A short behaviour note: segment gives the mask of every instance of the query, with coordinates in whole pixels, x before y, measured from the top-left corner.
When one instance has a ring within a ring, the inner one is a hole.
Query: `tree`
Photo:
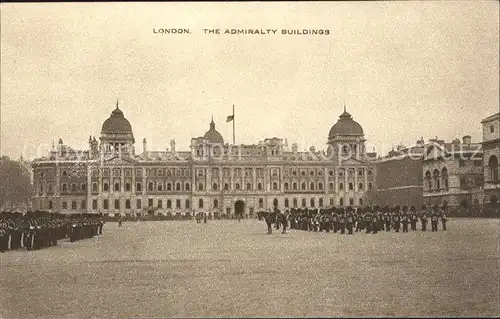
[[[6,207],[28,205],[32,196],[32,189],[30,179],[30,169],[21,159],[20,161],[12,160],[6,156],[2,156],[0,159],[0,207],[8,206]]]

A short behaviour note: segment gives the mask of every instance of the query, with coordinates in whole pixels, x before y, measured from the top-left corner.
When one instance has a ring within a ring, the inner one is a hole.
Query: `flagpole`
[[[234,103],[233,106],[233,145],[235,145],[235,112]]]

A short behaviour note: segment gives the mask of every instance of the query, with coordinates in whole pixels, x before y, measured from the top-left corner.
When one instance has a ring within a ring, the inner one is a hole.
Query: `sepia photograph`
[[[500,148],[499,1],[407,1],[251,2],[150,2],[0,3],[0,318],[184,318],[421,317],[500,317]]]

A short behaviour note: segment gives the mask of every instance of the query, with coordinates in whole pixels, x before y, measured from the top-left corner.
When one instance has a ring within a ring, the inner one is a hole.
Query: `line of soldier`
[[[422,206],[418,211],[414,206],[410,207],[405,206],[387,207],[374,206],[361,209],[355,209],[351,207],[341,208],[317,209],[307,209],[309,208],[297,209],[293,208],[285,212],[287,219],[290,223],[290,228],[295,229],[311,231],[329,231],[352,234],[355,232],[363,232],[375,234],[380,231],[408,232],[409,228],[413,231],[417,231],[417,224],[420,223],[422,231],[426,231],[429,220],[431,224],[431,231],[438,231],[438,225],[441,220],[442,229],[446,231],[446,223],[448,219],[446,215],[446,208],[441,208],[437,206],[431,207]],[[277,227],[280,223],[276,223]]]
[[[22,249],[31,250],[37,250],[43,248],[56,246],[58,241],[68,238],[73,242],[102,234],[104,222],[99,216],[95,216],[88,214],[65,215],[57,213],[52,213],[38,211],[34,212],[28,212],[24,215],[17,212],[0,212],[0,252]]]

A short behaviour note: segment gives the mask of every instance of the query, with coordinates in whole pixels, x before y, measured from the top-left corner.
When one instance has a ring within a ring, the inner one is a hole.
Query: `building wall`
[[[376,191],[373,195],[371,202],[375,205],[383,206],[387,205],[392,206],[398,205],[403,206],[421,206],[423,202],[422,183],[422,169],[423,161],[421,157],[404,157],[387,159],[375,162],[376,178]]]

